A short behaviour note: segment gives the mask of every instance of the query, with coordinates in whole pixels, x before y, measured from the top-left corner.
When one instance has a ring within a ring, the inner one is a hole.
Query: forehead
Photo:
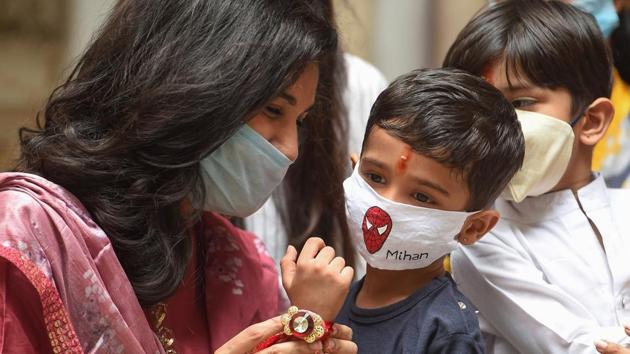
[[[488,64],[485,68],[482,74],[485,80],[503,92],[509,91],[515,88],[534,88],[538,87],[530,81],[524,73],[516,68],[508,67],[506,60],[503,57]]]
[[[305,68],[296,81],[292,85],[287,88],[286,93],[296,98],[297,104],[307,105],[311,105],[315,98],[319,79],[319,66],[315,63],[310,63]]]
[[[460,173],[433,158],[421,154],[412,149],[412,147],[404,142],[400,139],[391,135],[382,127],[374,126],[368,137],[360,159],[369,159],[376,160],[383,164],[388,170],[397,172],[398,175],[412,177],[421,178],[432,181],[438,184],[443,185],[446,189],[457,192],[467,192],[467,186],[464,179]],[[399,163],[404,155],[406,168],[401,172],[399,168]]]

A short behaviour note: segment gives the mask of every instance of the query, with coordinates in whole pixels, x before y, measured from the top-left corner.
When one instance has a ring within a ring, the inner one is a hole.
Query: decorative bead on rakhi
[[[308,343],[312,343],[322,338],[326,332],[326,324],[318,314],[307,310],[300,310],[295,306],[291,306],[286,314],[281,316],[281,321],[284,327],[284,334],[302,339]]]

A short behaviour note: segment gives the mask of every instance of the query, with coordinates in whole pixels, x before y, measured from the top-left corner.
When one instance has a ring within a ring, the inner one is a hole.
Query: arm
[[[498,336],[502,337],[518,350],[525,353],[543,352],[556,353],[595,353],[593,341],[603,339],[618,342],[626,339],[623,327],[602,327],[584,307],[570,295],[558,287],[546,281],[544,275],[535,265],[528,255],[517,246],[509,245],[499,237],[487,237],[472,247],[462,247],[455,252],[453,259],[453,267],[458,286],[463,293],[469,297],[484,317],[498,331]]]
[[[347,267],[338,258],[334,258],[334,252],[330,247],[326,247],[321,239],[313,238],[307,241],[303,251],[299,258],[295,249],[291,246],[282,261],[283,273],[283,280],[293,302],[300,307],[317,312],[326,319],[335,317],[338,311],[336,298],[341,297],[341,305],[347,292],[353,273],[351,268]],[[351,341],[352,333],[350,328],[335,324],[330,338],[322,342],[317,342],[309,344],[303,341],[291,341],[274,344],[258,353],[260,354],[273,353],[319,353],[323,351],[327,353],[352,354],[357,352],[356,344]],[[283,327],[278,317],[255,324],[242,331],[217,350],[214,354],[243,353],[249,352],[260,343],[275,334],[282,332]]]

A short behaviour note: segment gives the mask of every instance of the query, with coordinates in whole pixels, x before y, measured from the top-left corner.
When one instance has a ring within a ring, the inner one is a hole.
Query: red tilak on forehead
[[[402,154],[400,155],[400,159],[397,165],[397,170],[398,174],[401,174],[405,172],[407,168],[407,165],[411,157],[411,151],[412,151],[411,147],[407,145],[404,149]]]

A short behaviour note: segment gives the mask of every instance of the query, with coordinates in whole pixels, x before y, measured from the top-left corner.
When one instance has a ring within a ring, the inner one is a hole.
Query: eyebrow
[[[374,165],[376,167],[383,169],[387,169],[387,165],[384,163],[375,159],[369,157],[365,157],[360,161],[363,163]]]
[[[439,185],[430,181],[418,177],[412,176],[411,177],[417,184],[425,186],[435,190],[448,197],[450,194],[448,191]]]
[[[496,87],[501,91],[517,92],[519,91],[535,89],[536,87],[532,85],[524,84],[515,84],[513,85],[507,85],[500,87]]]
[[[285,92],[283,92],[278,96],[286,100],[290,105],[295,106],[297,102],[297,99],[293,96]]]

